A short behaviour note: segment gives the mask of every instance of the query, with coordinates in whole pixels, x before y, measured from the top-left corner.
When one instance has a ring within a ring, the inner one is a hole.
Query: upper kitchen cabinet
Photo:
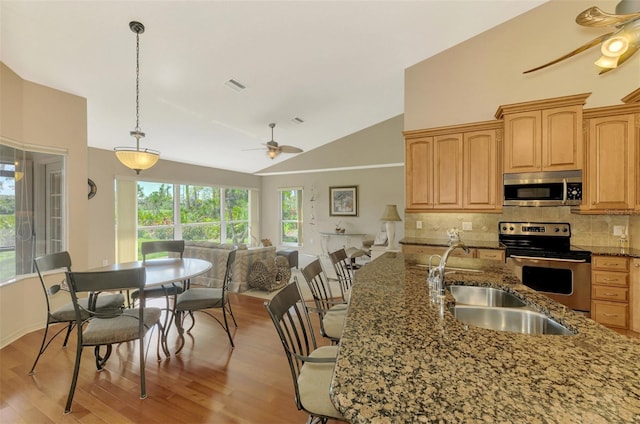
[[[586,197],[578,212],[583,213],[630,213],[635,210],[640,210],[640,152],[640,103],[624,105],[589,109],[584,111],[585,134],[587,149],[587,166],[585,178],[586,190]]]
[[[503,160],[505,173],[569,170],[583,169],[583,151],[582,122],[583,105],[590,93],[500,106],[495,114],[496,118],[504,120],[504,153]]]
[[[488,212],[500,212],[502,208],[501,186],[502,178],[499,158],[502,124],[499,120],[486,122],[405,132],[406,212],[434,212],[472,210]]]

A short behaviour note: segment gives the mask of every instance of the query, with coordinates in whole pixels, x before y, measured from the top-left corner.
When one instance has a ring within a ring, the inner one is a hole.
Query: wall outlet
[[[624,226],[616,225],[615,225],[613,227],[613,235],[616,236],[620,236],[624,234]]]
[[[108,261],[107,259],[103,259],[102,262],[102,266],[106,266],[108,265]]]
[[[416,229],[422,229],[422,221],[416,221]]]
[[[462,225],[462,230],[465,231],[472,231],[472,222],[463,222]]]

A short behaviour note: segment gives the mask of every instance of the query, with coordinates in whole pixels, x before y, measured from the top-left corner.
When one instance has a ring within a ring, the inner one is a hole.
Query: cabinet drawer
[[[592,284],[621,286],[628,287],[628,274],[620,272],[616,273],[615,272],[597,271],[592,271]]]
[[[607,270],[627,272],[629,269],[629,260],[625,257],[603,256],[592,256],[592,269],[603,270]]]
[[[625,302],[628,301],[628,289],[623,287],[604,286],[596,285],[592,285],[592,297],[595,299],[615,301],[621,301]]]
[[[505,260],[505,251],[497,249],[477,249],[477,258],[481,259],[492,260],[496,260],[504,262]]]
[[[626,329],[628,324],[628,313],[629,309],[627,304],[623,304],[596,300],[592,302],[592,306],[591,317],[597,322],[607,326],[622,328]]]

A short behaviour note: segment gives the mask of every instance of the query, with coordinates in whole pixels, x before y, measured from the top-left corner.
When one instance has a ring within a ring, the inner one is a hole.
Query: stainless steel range
[[[525,285],[548,296],[574,310],[586,312],[590,312],[591,294],[591,252],[570,246],[571,230],[569,223],[520,222],[499,222],[499,240],[506,248],[507,264]]]

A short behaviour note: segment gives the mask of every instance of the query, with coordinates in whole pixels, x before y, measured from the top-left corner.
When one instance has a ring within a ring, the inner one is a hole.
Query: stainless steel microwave
[[[504,173],[504,199],[503,206],[547,206],[580,205],[582,201],[582,171],[553,171],[529,173]]]

